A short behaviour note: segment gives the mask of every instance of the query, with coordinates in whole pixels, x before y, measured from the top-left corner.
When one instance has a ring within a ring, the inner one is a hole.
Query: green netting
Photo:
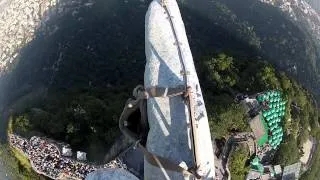
[[[262,175],[264,172],[264,168],[260,161],[259,157],[256,156],[251,162],[250,165],[251,163],[251,168],[257,171]]]
[[[274,119],[278,116],[274,113],[273,115],[272,115],[273,120]]]
[[[281,133],[280,129],[277,129],[277,133],[280,134]]]
[[[267,116],[267,113],[265,112],[262,113],[264,118],[268,117]]]
[[[263,100],[263,96],[260,95],[256,97],[257,101],[262,102]]]
[[[286,101],[283,100],[281,96],[282,94],[280,91],[276,90],[274,91],[267,91],[263,94],[258,95],[256,98],[259,102],[265,101],[269,102],[269,109],[267,110],[263,110],[261,114],[261,118],[265,129],[268,129],[267,132],[271,131],[273,135],[269,136],[268,137],[267,133],[263,136],[265,137],[258,139],[258,143],[260,146],[267,142],[274,148],[280,144],[282,140],[283,136],[283,131],[281,126],[280,128],[280,123],[282,120],[285,114],[286,106]]]
[[[282,135],[280,133],[276,136],[281,140]]]

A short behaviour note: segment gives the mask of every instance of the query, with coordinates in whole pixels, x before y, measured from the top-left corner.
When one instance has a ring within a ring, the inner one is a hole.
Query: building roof
[[[77,159],[81,161],[86,161],[86,153],[85,152],[77,151]]]
[[[282,169],[280,165],[276,165],[275,167],[274,165],[274,170],[276,175],[277,175],[282,173]]]
[[[260,176],[260,173],[254,170],[250,170],[248,174],[247,175],[246,180],[251,180],[260,178],[261,174]]]
[[[65,156],[72,156],[72,149],[68,147],[64,146],[62,148],[62,155]]]
[[[300,161],[299,163],[297,163],[284,167],[283,172],[282,180],[295,180],[295,179],[297,180],[299,177],[301,165]]]

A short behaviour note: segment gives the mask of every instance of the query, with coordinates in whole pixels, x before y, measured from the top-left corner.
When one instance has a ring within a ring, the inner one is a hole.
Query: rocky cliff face
[[[308,3],[304,0],[259,0],[262,2],[270,4],[274,6],[278,7],[290,17],[294,21],[300,26],[308,29],[312,35],[314,35],[319,42],[320,38],[320,14]]]
[[[300,32],[304,34],[306,38],[303,40],[309,39],[305,51],[307,59],[305,60],[309,61],[311,66],[307,67],[303,67],[302,71],[296,70],[302,66],[296,66],[296,64],[293,68],[300,74],[307,74],[313,72],[312,78],[309,78],[305,81],[309,81],[314,78],[313,83],[308,82],[314,85],[306,85],[313,88],[313,90],[319,98],[319,85],[320,71],[319,69],[320,65],[319,61],[320,37],[320,13],[319,8],[320,2],[312,0],[258,0],[261,2],[266,3],[280,9],[288,18],[288,19],[300,29]],[[295,38],[296,34],[293,34],[293,38]],[[305,85],[304,82],[301,83]]]
[[[77,12],[76,10],[81,6],[91,6],[93,3],[93,1],[74,0],[73,1],[55,0],[15,0],[7,1],[9,0],[0,1],[0,75],[8,71],[13,67],[15,63],[15,59],[19,56],[19,49],[31,41],[36,35],[36,33],[48,33],[53,34],[59,27],[55,26],[48,28],[47,24],[51,16],[55,14],[55,17],[60,16],[67,12],[72,11]]]
[[[41,24],[43,17],[47,14],[49,9],[56,5],[56,1],[50,0],[14,0],[3,4],[3,11],[0,12],[0,73],[7,71],[10,65],[14,63],[14,59],[18,56],[20,47],[29,42],[33,39],[36,30]]]

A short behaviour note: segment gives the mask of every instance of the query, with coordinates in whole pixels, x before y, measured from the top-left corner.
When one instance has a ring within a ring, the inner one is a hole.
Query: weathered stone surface
[[[10,70],[10,66],[14,64],[17,57],[18,57],[20,48],[27,44],[33,40],[37,32],[46,33],[49,35],[55,32],[58,27],[51,29],[46,28],[48,23],[51,16],[55,16],[57,17],[61,16],[67,12],[78,8],[82,6],[91,7],[94,2],[93,0],[87,0],[85,4],[82,0],[71,0],[73,1],[65,0],[2,0],[0,3],[0,75]]]
[[[192,56],[186,35],[184,26],[179,9],[175,0],[167,0],[167,6],[172,19],[182,53],[181,55],[186,66],[187,80],[184,80],[182,73],[183,69],[179,55],[177,44],[167,13],[161,5],[159,0],[154,0],[150,6],[146,16],[146,25],[145,29],[146,33],[146,53],[147,61],[145,73],[145,87],[147,88],[156,86],[173,88],[179,86],[184,85],[186,81],[192,88],[193,100],[197,104],[194,108],[197,121],[200,132],[198,141],[200,142],[201,152],[200,162],[203,164],[203,171],[207,171],[207,178],[214,177],[214,161],[207,115],[200,87],[194,65]],[[189,167],[193,167],[193,153],[191,149],[191,133],[189,113],[189,109],[181,95],[176,97],[154,98],[148,99],[148,116],[150,128],[147,145],[148,150],[153,153],[169,159],[177,164],[184,163]],[[145,179],[184,179],[183,174],[169,171],[162,171],[157,167],[152,166],[145,159]]]
[[[101,169],[103,170],[98,170],[91,173],[86,177],[86,180],[109,180],[107,179],[113,180],[111,179],[118,180],[137,180],[139,179],[127,171],[122,169]]]

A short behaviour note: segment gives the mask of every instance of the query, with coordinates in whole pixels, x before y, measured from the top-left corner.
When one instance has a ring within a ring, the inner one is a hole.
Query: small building
[[[77,151],[77,160],[82,161],[86,161],[87,160],[86,155],[86,153],[85,152]]]
[[[297,180],[299,179],[301,164],[300,162],[298,163],[297,163],[284,167],[283,172],[282,180]]]
[[[275,167],[274,165],[274,169],[275,175],[281,175],[282,173],[282,169],[280,165],[276,165]]]
[[[67,146],[63,146],[62,149],[62,155],[67,157],[71,157],[73,153],[72,154],[72,149],[71,148]]]
[[[247,175],[246,178],[246,180],[259,180],[261,176],[261,174],[255,170],[253,170],[251,169]]]

